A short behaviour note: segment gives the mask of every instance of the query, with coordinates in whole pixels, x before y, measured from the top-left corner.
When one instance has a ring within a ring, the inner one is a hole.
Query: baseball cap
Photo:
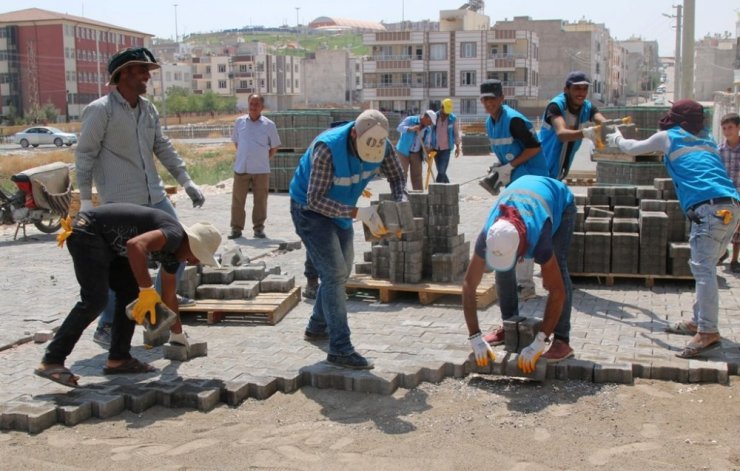
[[[432,125],[436,125],[437,115],[433,110],[427,110],[425,113],[426,116],[429,117],[432,122]]]
[[[453,109],[454,105],[452,100],[448,98],[447,98],[442,101],[442,106],[444,113],[449,114],[453,113]]]
[[[487,80],[481,83],[480,88],[480,98],[493,97],[502,97],[503,93],[502,84],[500,80],[491,79],[493,80]]]
[[[354,127],[356,131],[356,140],[358,155],[363,161],[376,163],[381,161],[384,157],[385,153],[388,134],[388,120],[379,110],[370,109],[362,112],[355,121]]]
[[[112,56],[108,64],[109,82],[105,85],[110,85],[117,82],[113,79],[119,71],[128,66],[135,64],[144,64],[148,66],[148,70],[158,69],[160,67],[153,55],[147,48],[141,47],[129,48],[119,51]]]
[[[573,71],[568,74],[566,81],[566,87],[570,87],[572,85],[590,85],[590,81],[586,73],[581,71]]]
[[[215,257],[215,253],[219,247],[222,239],[218,230],[211,224],[206,222],[204,223],[197,223],[184,229],[188,237],[188,242],[190,249],[193,254],[202,264],[212,266],[219,267],[220,265]]]
[[[515,227],[511,222],[499,218],[489,229],[486,238],[486,264],[496,271],[507,271],[513,268],[516,261],[520,240],[519,234]]]

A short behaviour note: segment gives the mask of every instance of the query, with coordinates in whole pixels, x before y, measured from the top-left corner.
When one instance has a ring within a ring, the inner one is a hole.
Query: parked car
[[[666,87],[663,85],[661,85],[656,88],[656,93],[661,94],[666,92]]]
[[[77,143],[77,136],[72,133],[67,133],[53,127],[39,126],[34,126],[26,129],[14,135],[14,141],[22,147],[26,149],[29,145],[35,147],[46,144],[53,144],[60,148],[63,145],[71,146],[73,144]]]

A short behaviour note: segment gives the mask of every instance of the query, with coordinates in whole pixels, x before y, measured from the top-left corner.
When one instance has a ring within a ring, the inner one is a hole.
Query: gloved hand
[[[546,337],[543,332],[539,332],[533,342],[522,350],[518,357],[517,366],[525,373],[530,373],[534,372],[537,361],[545,350],[546,342]]]
[[[183,186],[187,194],[193,202],[193,207],[202,207],[205,201],[205,197],[200,189],[192,180],[188,180]]]
[[[600,136],[601,128],[600,124],[595,126],[587,127],[581,129],[584,138],[588,139],[595,143],[597,142],[598,136]]]
[[[475,356],[476,364],[480,367],[484,367],[488,365],[488,360],[495,361],[496,357],[490,345],[483,339],[482,334],[479,332],[469,337],[469,340]]]
[[[513,166],[509,163],[501,166],[497,169],[499,175],[499,179],[500,185],[504,187],[508,185],[511,181],[511,175],[513,171]]]
[[[388,232],[377,210],[377,206],[370,206],[366,207],[359,207],[357,213],[357,219],[364,223],[375,237],[381,237]]]
[[[618,128],[614,127],[615,131],[611,133],[606,136],[606,142],[608,147],[611,147],[618,148],[619,139],[623,138],[622,134],[621,133]]]
[[[488,191],[491,195],[496,196],[499,194],[501,188],[509,183],[511,179],[511,175],[512,167],[510,163],[502,164],[497,161],[488,169],[490,173],[479,181],[479,185]]]
[[[80,201],[80,212],[87,211],[93,209],[93,205],[92,201],[87,199],[84,199]]]
[[[461,155],[462,151],[460,144],[455,147],[455,158],[457,158]]]
[[[141,325],[144,323],[146,314],[149,313],[151,318],[149,320],[151,325],[156,325],[156,305],[162,302],[160,295],[153,286],[146,288],[140,288],[139,296],[132,310],[132,315],[133,319],[137,324]]]

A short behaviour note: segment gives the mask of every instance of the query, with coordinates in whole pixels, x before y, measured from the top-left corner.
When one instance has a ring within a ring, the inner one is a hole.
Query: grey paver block
[[[519,316],[515,316],[503,321],[503,326],[505,334],[505,342],[504,347],[507,352],[518,352],[520,348],[519,341],[518,323],[525,320],[526,318]],[[526,345],[522,345],[523,348]]]
[[[44,343],[50,340],[54,336],[54,331],[49,329],[41,330],[34,333],[33,338],[34,343]]]
[[[594,383],[606,383],[629,384],[633,384],[632,366],[629,364],[595,364],[593,372],[593,379]]]
[[[260,281],[260,292],[280,292],[285,293],[290,291],[295,285],[295,277],[287,275],[269,275]]]
[[[442,365],[435,366],[425,366],[421,368],[421,373],[424,381],[433,383],[437,383],[441,382],[444,378],[444,366]]]
[[[240,281],[235,281],[225,287],[224,292],[224,299],[239,299],[243,300],[255,298],[259,293],[260,287],[260,282],[252,280],[244,280]]]
[[[13,430],[25,432],[33,434],[39,433],[57,423],[57,407],[53,404],[34,400],[28,396],[24,395],[6,403],[0,411],[0,430]]]
[[[504,367],[504,374],[508,376],[536,381],[545,381],[547,374],[547,362],[543,359],[539,359],[535,365],[535,370],[531,373],[525,373],[518,367],[517,363],[519,355],[518,353],[511,353],[506,359]]]
[[[242,381],[229,381],[225,383],[223,395],[226,403],[230,406],[236,406],[246,400],[249,394],[249,383]]]
[[[234,280],[234,271],[233,267],[224,267],[220,268],[212,267],[203,267],[203,270],[201,274],[201,284],[227,284]]]
[[[123,394],[107,394],[94,391],[83,391],[77,397],[82,400],[90,402],[93,416],[103,419],[112,417],[117,415],[124,411],[125,407],[125,400]]]
[[[220,400],[220,389],[214,388],[204,388],[191,384],[184,384],[172,393],[172,401],[173,407],[190,408],[205,412],[211,410],[217,406]]]
[[[184,362],[198,357],[207,356],[207,342],[191,342],[189,348],[181,345],[165,345],[164,350],[164,358],[166,359]]]
[[[651,379],[680,382],[685,383],[689,383],[689,377],[688,362],[684,361],[682,365],[674,361],[656,360],[651,364]]]
[[[149,389],[145,389],[138,385],[132,385],[119,386],[117,390],[123,397],[126,409],[127,409],[134,413],[140,413],[154,406],[157,402],[157,398],[156,391]]]
[[[579,380],[592,382],[594,375],[594,363],[590,361],[571,358],[569,358],[560,363],[567,365],[568,379],[573,380]]]
[[[322,389],[328,388],[348,391],[352,391],[353,383],[352,378],[342,373],[348,370],[334,366],[326,362],[321,362],[301,368],[302,383]]]
[[[400,375],[396,373],[386,373],[367,371],[352,372],[353,380],[353,390],[357,392],[371,393],[375,394],[388,395],[392,394],[398,387],[400,380]]]
[[[291,393],[296,391],[302,386],[300,373],[296,373],[292,375],[288,374],[282,377],[277,378],[277,386],[280,391],[284,393]]]
[[[566,363],[560,362],[548,364],[547,365],[546,379],[567,380],[568,378],[568,367]]]
[[[690,359],[688,363],[688,381],[691,383],[710,383],[729,384],[728,365],[723,362],[696,360],[697,359],[692,360]]]
[[[92,416],[92,402],[64,397],[55,398],[55,402],[57,406],[57,421],[62,424],[68,426],[73,426],[86,420]]]
[[[422,382],[423,378],[422,373],[420,369],[416,369],[416,370],[412,372],[408,372],[400,373],[399,378],[399,386],[406,389],[411,389],[417,387]]]
[[[143,339],[143,343],[151,347],[155,347],[160,346],[166,344],[169,340],[170,331],[165,331],[158,335],[157,335],[152,331],[145,329],[142,330]]]
[[[518,337],[519,351],[529,345],[534,341],[537,334],[540,331],[542,320],[534,317],[529,317],[520,321],[517,325]]]
[[[245,280],[254,280],[259,281],[263,279],[266,275],[266,267],[263,265],[252,264],[250,265],[246,265],[234,268],[234,280],[244,281]]]
[[[235,267],[243,265],[250,262],[249,257],[245,255],[240,247],[235,247],[228,250],[221,255],[221,265],[224,267]]]
[[[141,386],[145,389],[149,389],[155,391],[156,395],[157,404],[161,406],[169,408],[172,407],[172,395],[182,386],[182,382],[164,381],[154,381]]]
[[[302,246],[301,240],[299,240],[295,241],[281,242],[279,245],[279,250],[287,250],[285,251],[299,250],[303,247]]]

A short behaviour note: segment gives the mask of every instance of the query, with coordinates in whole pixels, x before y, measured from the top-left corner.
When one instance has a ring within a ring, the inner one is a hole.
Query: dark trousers
[[[68,249],[72,257],[76,277],[80,286],[80,299],[69,313],[47,348],[42,361],[47,364],[63,364],[80,338],[83,332],[97,317],[107,304],[109,288],[116,294],[116,302],[111,334],[111,345],[108,358],[112,360],[126,360],[131,358],[130,352],[131,342],[136,324],[125,315],[125,306],[138,297],[138,285],[129,266],[128,259],[113,252],[103,238],[95,233],[75,229],[73,233],[67,240]]]
[[[444,150],[437,150],[437,153],[434,159],[437,171],[436,182],[439,183],[450,183],[449,179],[447,175],[447,169],[449,164],[450,158],[451,149]]]

